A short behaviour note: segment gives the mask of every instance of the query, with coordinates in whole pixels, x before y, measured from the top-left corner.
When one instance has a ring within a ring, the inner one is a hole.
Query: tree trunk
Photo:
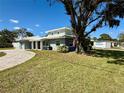
[[[76,53],[81,53],[79,54],[83,53],[87,53],[88,52],[89,42],[86,38],[80,38],[82,39],[78,39],[76,45]]]

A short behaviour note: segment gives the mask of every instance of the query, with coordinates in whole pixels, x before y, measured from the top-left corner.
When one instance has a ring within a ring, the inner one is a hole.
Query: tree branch
[[[90,21],[86,26],[90,25],[91,23],[97,20],[102,17],[102,16],[103,15],[99,16],[96,18]]]

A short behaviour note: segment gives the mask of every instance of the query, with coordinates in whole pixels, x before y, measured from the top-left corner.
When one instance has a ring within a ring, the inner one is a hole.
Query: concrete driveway
[[[0,50],[0,52],[2,52],[6,53],[6,55],[2,57],[0,57],[0,71],[10,68],[25,62],[35,56],[35,53],[31,52],[32,51],[28,51],[16,49],[14,50]]]

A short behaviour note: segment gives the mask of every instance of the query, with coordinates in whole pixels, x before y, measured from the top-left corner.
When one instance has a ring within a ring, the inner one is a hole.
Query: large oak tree
[[[57,1],[62,4],[63,4],[65,9],[67,13],[70,17],[71,23],[72,29],[73,27],[73,32],[75,36],[75,43],[77,48],[77,52],[81,52],[82,49],[86,53],[88,48],[87,48],[89,44],[87,39],[90,34],[95,31],[99,28],[104,27],[102,26],[107,26],[111,27],[111,28],[115,26],[119,26],[120,20],[120,18],[124,18],[124,0],[46,0],[49,1],[51,5],[51,3]],[[91,29],[88,29],[89,28]]]

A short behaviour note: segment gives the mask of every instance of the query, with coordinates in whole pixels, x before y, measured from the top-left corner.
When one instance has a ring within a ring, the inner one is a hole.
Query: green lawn
[[[7,53],[1,52],[0,53],[0,57],[7,55],[5,54]]]
[[[0,72],[0,93],[124,93],[124,67],[123,63],[124,53],[123,51],[98,50],[94,56],[79,55],[74,53],[66,53],[66,54],[54,52],[55,51],[33,51],[36,52],[36,56],[32,59],[25,63],[10,69]]]
[[[10,50],[15,48],[0,48],[0,50]]]

